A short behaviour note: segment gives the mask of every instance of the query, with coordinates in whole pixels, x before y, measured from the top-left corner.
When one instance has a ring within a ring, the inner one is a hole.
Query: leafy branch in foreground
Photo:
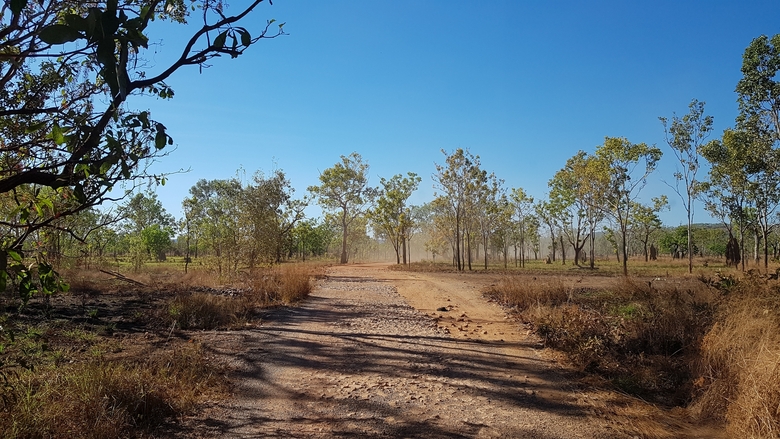
[[[130,184],[146,177],[164,184],[164,177],[147,174],[147,165],[173,142],[164,125],[152,119],[149,112],[130,109],[126,103],[130,96],[149,94],[165,99],[173,97],[174,91],[164,82],[178,69],[190,65],[205,66],[210,59],[224,55],[235,58],[261,39],[273,38],[284,34],[283,25],[270,21],[253,36],[247,29],[236,25],[263,1],[255,0],[234,15],[226,15],[223,1],[147,0],[113,0],[90,2],[9,0],[0,7],[0,261],[0,288],[10,280],[21,292],[26,289],[50,292],[48,276],[53,272],[39,246],[30,244],[40,229],[56,227],[61,218],[77,213],[110,199],[109,192],[119,184]],[[203,25],[191,35],[177,59],[155,73],[143,56],[149,48],[150,23],[157,20],[175,24],[185,24],[191,11],[201,11]],[[22,259],[30,252],[36,255],[37,264],[14,268],[16,254]]]

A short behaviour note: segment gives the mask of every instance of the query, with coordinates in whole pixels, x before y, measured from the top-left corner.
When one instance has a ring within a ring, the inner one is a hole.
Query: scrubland
[[[193,331],[247,327],[258,323],[265,308],[294,303],[306,297],[312,289],[311,279],[323,271],[321,266],[306,264],[285,264],[271,268],[257,269],[226,285],[216,285],[211,273],[195,270],[186,275],[170,266],[153,267],[129,279],[110,276],[103,272],[82,270],[65,273],[71,285],[70,292],[51,297],[36,297],[24,308],[14,296],[1,297],[0,332],[0,433],[1,438],[39,438],[58,437],[91,438],[148,437],[163,435],[178,417],[191,413],[206,401],[224,399],[230,390],[225,368],[202,346],[192,338]]]
[[[545,275],[509,272],[486,292],[488,296],[511,308],[520,320],[530,325],[548,347],[561,351],[575,367],[613,389],[636,397],[662,408],[683,410],[694,420],[724,422],[729,437],[772,438],[780,436],[780,287],[776,274],[767,275],[751,270],[744,273],[731,269],[711,269],[694,275],[609,277],[601,280],[594,286],[572,271],[549,272]]]

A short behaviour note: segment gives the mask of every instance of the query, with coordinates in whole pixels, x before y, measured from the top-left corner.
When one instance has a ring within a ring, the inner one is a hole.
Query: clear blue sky
[[[504,179],[507,187],[522,187],[536,197],[545,197],[548,180],[580,149],[591,152],[609,135],[660,146],[666,155],[643,193],[644,198],[668,193],[673,208],[662,216],[669,226],[685,222],[682,204],[662,180],[673,182],[674,158],[665,142],[658,116],[684,115],[692,98],[706,102],[706,112],[715,118],[714,138],[733,123],[737,112],[735,85],[740,78],[741,57],[746,46],[758,35],[780,33],[780,2],[772,1],[568,1],[453,1],[275,0],[273,6],[262,3],[243,24],[250,31],[258,31],[270,17],[286,23],[287,36],[258,43],[239,59],[216,59],[210,69],[182,68],[168,82],[177,94],[172,101],[137,99],[130,104],[151,109],[153,117],[166,125],[178,148],[152,168],[158,172],[189,168],[191,172],[173,176],[165,187],[156,189],[165,207],[177,217],[190,187],[199,179],[231,178],[241,166],[249,176],[256,170],[284,169],[300,196],[318,180],[319,172],[335,164],[341,156],[357,150],[371,166],[371,183],[378,186],[380,178],[413,171],[424,179],[411,201],[416,205],[432,200],[434,163],[443,161],[442,149],[467,148],[482,159],[483,168]],[[178,52],[187,29],[173,26],[150,37],[161,45],[150,63],[161,67]],[[231,10],[236,11],[244,1],[233,0]],[[700,211],[697,221],[710,220]]]

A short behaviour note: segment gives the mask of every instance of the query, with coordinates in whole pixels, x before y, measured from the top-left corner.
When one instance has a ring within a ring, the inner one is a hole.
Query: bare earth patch
[[[630,438],[604,418],[595,415],[587,397],[549,360],[542,357],[540,343],[506,318],[504,310],[480,297],[480,286],[455,273],[435,276],[388,271],[383,265],[333,266],[325,280],[319,281],[314,293],[301,307],[270,311],[261,327],[242,331],[198,333],[195,338],[235,367],[235,399],[215,404],[201,414],[185,421],[181,437],[415,437],[437,438],[476,437],[557,438]],[[479,282],[491,282],[486,276]]]

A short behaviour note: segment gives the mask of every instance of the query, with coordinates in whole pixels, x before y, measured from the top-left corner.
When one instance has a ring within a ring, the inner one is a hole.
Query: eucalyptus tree
[[[431,213],[430,216],[430,225],[428,229],[428,238],[424,244],[427,251],[431,252],[434,261],[437,254],[445,254],[448,246],[452,256],[452,264],[456,267],[456,258],[458,253],[456,249],[457,245],[457,236],[452,233],[455,226],[455,219],[448,202],[445,197],[439,196],[429,203]]]
[[[167,212],[153,191],[149,190],[143,192],[139,192],[124,201],[118,208],[118,215],[122,219],[119,224],[124,238],[128,242],[128,246],[135,271],[139,270],[147,258],[152,257],[159,261],[165,260],[165,253],[170,246],[170,241],[174,235],[176,224],[174,217]]]
[[[538,200],[534,207],[536,216],[541,224],[545,225],[549,231],[551,243],[550,246],[550,259],[553,263],[556,259],[556,254],[558,246],[558,243],[556,239],[556,232],[558,229],[558,217],[556,208],[549,200]],[[564,265],[565,263],[565,257],[564,259]]]
[[[204,246],[211,251],[213,263],[220,277],[233,275],[237,272],[241,257],[241,250],[245,242],[246,236],[241,226],[241,221],[238,209],[242,202],[243,195],[241,182],[236,178],[225,180],[199,180],[189,191],[191,196],[184,202],[187,207],[191,209],[188,214],[191,219],[191,227],[196,228]]]
[[[276,170],[269,177],[259,171],[254,174],[252,182],[243,188],[242,204],[236,208],[242,215],[244,229],[251,238],[247,244],[247,261],[251,269],[257,262],[274,263],[281,262],[286,247],[292,237],[292,232],[295,225],[305,217],[304,211],[311,201],[307,195],[300,199],[293,198],[294,189],[282,170]]]
[[[712,129],[713,117],[704,115],[704,103],[694,99],[689,105],[689,113],[680,118],[674,115],[671,122],[665,117],[659,118],[664,128],[667,143],[672,150],[680,166],[674,174],[675,186],[669,185],[678,195],[682,200],[687,216],[688,252],[688,262],[689,274],[693,271],[692,229],[694,210],[694,201],[701,194],[702,184],[696,177],[700,167],[699,162],[702,148]]]
[[[414,224],[414,220],[411,208],[407,203],[409,198],[419,185],[421,178],[414,173],[409,172],[406,177],[400,174],[395,175],[390,179],[381,178],[375,207],[369,211],[369,218],[374,224],[390,241],[396,254],[397,263],[401,264],[401,253],[403,253],[403,263],[407,264],[407,243],[410,231]]]
[[[531,215],[526,218],[525,224],[525,228],[524,233],[526,241],[534,254],[534,259],[537,260],[539,256],[540,248],[540,236],[539,232],[540,224],[539,220],[535,215]]]
[[[652,205],[646,205],[639,203],[635,203],[631,211],[630,224],[633,234],[642,245],[645,258],[645,262],[649,262],[649,248],[651,237],[657,232],[662,229],[663,223],[657,214],[668,207],[668,201],[667,196],[663,195],[652,199]],[[689,241],[688,251],[690,252],[692,248]]]
[[[484,171],[480,171],[472,182],[474,197],[474,211],[472,217],[475,219],[478,226],[484,255],[484,268],[488,270],[489,246],[491,237],[502,223],[506,212],[507,203],[505,192],[502,187],[503,181],[495,177],[494,173],[488,174]]]
[[[654,146],[649,146],[644,143],[634,144],[630,142],[625,138],[613,138],[607,137],[603,145],[597,147],[594,154],[596,171],[593,175],[599,185],[600,200],[604,203],[602,207],[604,213],[613,220],[620,234],[621,240],[620,244],[622,256],[623,274],[628,275],[627,261],[628,257],[628,233],[633,204],[646,184],[646,178],[655,170],[656,166],[662,155],[662,151]]]
[[[519,246],[520,252],[520,256],[519,263],[521,267],[525,267],[526,254],[527,228],[528,219],[533,215],[534,201],[533,197],[529,195],[521,188],[514,188],[510,190],[509,200],[514,211],[512,217],[515,224],[515,263],[516,267],[518,264],[518,258],[517,251]]]
[[[764,35],[753,40],[743,53],[742,76],[736,87],[740,112],[737,119],[737,128],[751,133],[751,138],[762,164],[759,171],[755,173],[755,186],[750,190],[755,199],[756,217],[764,244],[764,267],[768,268],[769,248],[768,243],[769,235],[776,224],[774,216],[780,202],[780,153],[777,148],[780,137],[780,83],[777,78],[780,71],[780,33],[770,38]]]
[[[479,185],[474,182],[486,176],[480,168],[479,156],[474,156],[468,150],[458,149],[449,154],[442,150],[445,156],[445,165],[436,164],[436,172],[433,176],[437,193],[437,204],[446,211],[446,218],[451,220],[452,239],[455,263],[458,270],[463,271],[466,261],[463,254],[464,247],[468,247],[468,258],[469,268],[471,268],[470,238],[473,220],[470,216],[474,211],[476,203],[474,198],[475,190]]]
[[[550,190],[550,204],[561,225],[560,229],[562,234],[573,248],[575,253],[574,260],[575,265],[579,265],[582,258],[582,252],[587,242],[595,236],[595,227],[599,221],[598,208],[598,200],[599,194],[594,193],[594,188],[591,184],[592,178],[588,164],[589,156],[580,150],[576,155],[569,159],[564,167],[556,173],[548,183]],[[593,254],[591,254],[591,267],[593,267]]]
[[[261,39],[282,35],[282,26],[272,30],[272,21],[252,33],[238,24],[263,1],[250,1],[234,15],[228,15],[224,2],[207,0],[192,3],[179,0],[43,1],[9,0],[0,8],[0,136],[3,140],[0,161],[0,204],[16,205],[16,209],[2,210],[3,233],[0,242],[0,256],[5,262],[10,255],[14,264],[2,263],[1,290],[9,278],[24,278],[25,289],[36,290],[29,264],[19,262],[25,241],[38,229],[52,226],[56,219],[77,213],[111,198],[110,189],[123,184],[133,186],[139,178],[165,178],[148,174],[146,164],[173,142],[164,124],[152,119],[150,112],[131,109],[128,104],[130,97],[148,94],[167,99],[175,94],[165,81],[181,68],[188,66],[204,67],[216,57],[227,54],[234,59]],[[150,61],[160,46],[148,44],[156,31],[166,32],[167,24],[181,24],[178,31],[186,33],[185,44],[169,64],[152,69]],[[199,27],[185,27],[190,6],[198,8]],[[37,254],[37,269],[42,273],[53,273],[42,254]],[[37,286],[46,291],[49,283],[40,278]]]
[[[753,210],[754,198],[752,188],[756,187],[754,176],[762,167],[760,155],[754,150],[760,143],[753,141],[754,135],[745,130],[729,130],[724,131],[722,138],[706,144],[702,150],[702,154],[710,164],[709,178],[705,201],[705,208],[714,216],[720,219],[733,238],[733,230],[735,226],[738,235],[739,251],[743,271],[745,268],[745,238],[754,216],[749,213]]]
[[[348,263],[348,239],[351,225],[357,219],[363,216],[370,207],[376,195],[376,190],[368,185],[368,174],[369,166],[356,151],[347,156],[341,156],[341,161],[321,173],[319,178],[320,186],[311,186],[307,189],[317,198],[319,204],[327,211],[337,216],[337,220],[342,232],[342,244],[340,260],[342,264]]]

